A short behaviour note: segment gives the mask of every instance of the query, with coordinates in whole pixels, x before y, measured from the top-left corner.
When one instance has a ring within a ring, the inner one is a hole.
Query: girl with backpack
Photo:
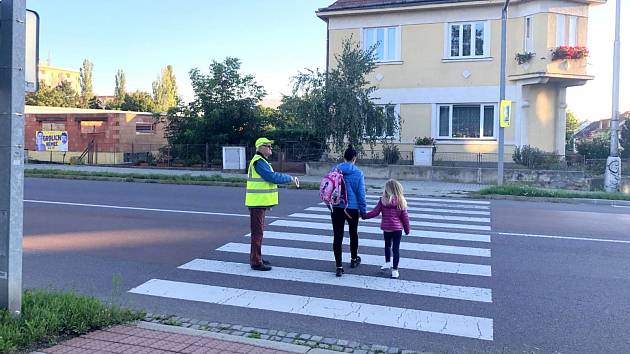
[[[408,236],[410,232],[410,225],[407,207],[407,203],[405,199],[402,185],[394,179],[391,179],[386,182],[383,194],[374,209],[365,215],[363,215],[363,219],[370,219],[382,213],[381,223],[385,244],[385,262],[380,270],[387,270],[391,269],[391,278],[399,278],[398,264],[399,266],[399,248],[402,236],[402,230]],[[393,253],[393,267],[390,261],[391,253]]]
[[[343,184],[344,194],[348,196],[341,199],[338,204],[332,205],[331,217],[334,235],[333,242],[333,249],[336,265],[336,276],[341,277],[344,272],[342,264],[342,244],[344,233],[345,223],[348,222],[349,228],[351,258],[350,267],[355,268],[361,263],[361,259],[358,255],[358,224],[360,216],[366,213],[365,187],[364,175],[362,171],[355,166],[357,155],[357,151],[350,144],[344,153],[344,161],[335,167],[343,174]]]

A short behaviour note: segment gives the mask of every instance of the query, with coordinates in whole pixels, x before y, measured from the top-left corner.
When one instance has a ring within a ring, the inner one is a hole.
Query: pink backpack
[[[341,170],[337,168],[334,168],[322,178],[320,185],[320,198],[332,212],[332,206],[338,205],[343,201],[347,206],[347,194],[343,174]]]

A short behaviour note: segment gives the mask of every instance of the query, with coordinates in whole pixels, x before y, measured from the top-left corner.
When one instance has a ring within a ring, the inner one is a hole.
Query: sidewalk
[[[224,177],[238,177],[245,178],[246,174],[230,173],[226,173],[219,171],[191,170],[177,169],[160,169],[146,168],[124,167],[63,165],[55,164],[26,164],[25,169],[54,169],[72,171],[95,172],[130,173],[145,174],[182,176],[186,175],[197,176],[209,176],[220,175]],[[459,195],[480,190],[485,185],[475,184],[457,183],[426,181],[414,181],[400,180],[403,186],[407,195],[440,196]],[[369,193],[380,193],[386,181],[385,179],[368,179],[364,180]],[[322,177],[318,176],[300,176],[301,181],[308,182],[319,183]]]
[[[66,341],[54,346],[30,354],[69,353],[75,354],[86,353],[123,353],[146,354],[186,353],[186,354],[243,353],[269,354],[294,353],[309,353],[314,354],[339,353],[327,350],[310,348],[312,347],[272,341],[234,336],[192,329],[145,322],[140,322],[135,325],[119,325],[107,329],[95,331]]]

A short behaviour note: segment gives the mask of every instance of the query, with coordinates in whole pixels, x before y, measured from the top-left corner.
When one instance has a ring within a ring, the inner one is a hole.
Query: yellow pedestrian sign
[[[502,100],[500,104],[500,127],[501,127],[505,128],[510,126],[512,113],[512,101],[510,100]]]

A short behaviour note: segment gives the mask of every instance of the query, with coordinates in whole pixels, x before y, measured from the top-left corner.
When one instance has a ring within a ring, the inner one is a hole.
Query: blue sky
[[[115,72],[119,67],[125,71],[128,91],[139,89],[151,92],[151,84],[167,64],[173,65],[181,95],[187,100],[193,98],[187,72],[195,66],[205,72],[212,59],[220,61],[227,56],[235,56],[242,60],[244,72],[254,74],[258,82],[266,88],[270,99],[279,99],[282,93],[290,93],[289,78],[305,68],[323,68],[325,64],[326,24],[314,15],[316,9],[331,4],[333,0],[111,0],[97,2],[82,0],[27,0],[27,7],[38,12],[41,18],[40,39],[40,59],[47,60],[49,53],[54,66],[79,69],[85,57],[94,62],[94,90],[100,94],[113,94]],[[568,94],[569,108],[576,112],[580,119],[600,119],[610,116],[614,0],[592,9],[589,26],[590,72],[597,78],[583,87],[569,89]],[[621,111],[630,110],[630,71],[624,63],[630,63],[630,36],[622,45],[622,82]],[[622,18],[630,18],[630,6],[626,5],[622,10]],[[627,20],[622,26],[622,33],[630,33]]]

